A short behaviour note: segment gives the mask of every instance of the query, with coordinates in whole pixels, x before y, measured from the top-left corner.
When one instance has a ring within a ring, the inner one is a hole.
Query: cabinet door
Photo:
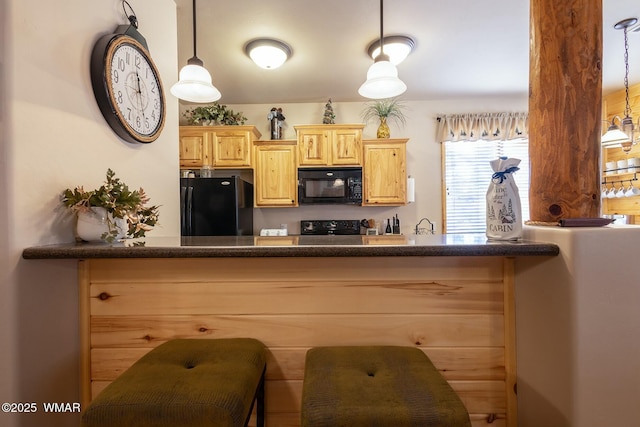
[[[212,144],[213,150],[213,167],[248,167],[251,165],[250,160],[251,142],[252,143],[249,132],[229,130],[215,132]]]
[[[199,168],[203,166],[203,164],[209,164],[209,142],[211,135],[201,129],[196,130],[180,131],[179,144],[180,166],[182,168]]]
[[[287,143],[274,144],[258,142],[255,147],[254,158],[254,175],[255,207],[297,207],[296,141],[291,141]]]
[[[406,186],[407,182],[406,171],[406,139],[398,140],[365,141],[364,146],[363,189],[363,205],[406,205]]]
[[[325,130],[317,129],[298,130],[298,139],[299,161],[299,166],[323,166],[329,164],[328,153],[329,136],[330,132]]]
[[[331,144],[331,157],[330,161],[332,165],[345,165],[362,166],[362,129],[341,129],[332,132]]]

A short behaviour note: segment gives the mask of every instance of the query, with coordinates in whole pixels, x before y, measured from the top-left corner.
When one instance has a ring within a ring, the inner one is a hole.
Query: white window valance
[[[507,140],[521,138],[528,138],[528,113],[520,112],[514,113],[470,113],[464,114],[442,115],[437,117],[438,124],[436,138],[437,142],[466,140],[471,141],[480,140]]]

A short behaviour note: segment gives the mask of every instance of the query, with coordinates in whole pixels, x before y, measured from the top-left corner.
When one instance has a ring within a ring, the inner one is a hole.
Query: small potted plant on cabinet
[[[213,105],[205,106],[199,106],[185,111],[183,115],[187,120],[188,124],[193,125],[243,125],[247,119],[242,112],[235,112],[224,105],[215,102]]]
[[[379,126],[377,132],[377,138],[390,138],[390,130],[387,122],[392,121],[399,125],[406,125],[406,117],[404,113],[405,105],[396,98],[388,98],[386,99],[377,100],[367,103],[362,113],[363,121],[368,122],[374,119],[379,120]]]

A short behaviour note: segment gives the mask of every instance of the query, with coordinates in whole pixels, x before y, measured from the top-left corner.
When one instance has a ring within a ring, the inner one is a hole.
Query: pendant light
[[[187,61],[187,65],[182,68],[179,73],[179,81],[172,86],[170,91],[173,95],[182,100],[197,103],[208,103],[216,101],[221,98],[221,93],[216,87],[212,85],[212,79],[210,74],[203,66],[203,61],[198,58],[196,54],[196,0],[193,0],[193,44],[194,56]]]
[[[380,29],[381,53],[376,58],[373,65],[369,69],[367,73],[367,79],[360,87],[358,91],[361,96],[372,99],[382,99],[395,97],[402,94],[407,90],[407,86],[398,77],[397,67],[391,63],[388,56],[384,52],[383,19],[383,0],[380,0]]]
[[[619,116],[614,116],[606,133],[602,137],[601,142],[604,147],[622,147],[623,151],[628,153],[634,143],[634,139],[635,127],[631,116],[632,112],[629,103],[629,92],[628,77],[629,73],[628,52],[628,27],[637,23],[637,18],[629,18],[616,23],[614,29],[623,29],[624,33],[624,48],[625,76],[624,80],[625,92],[625,98],[626,104],[624,113],[625,117],[621,119]],[[616,117],[620,122],[620,127],[615,124]]]

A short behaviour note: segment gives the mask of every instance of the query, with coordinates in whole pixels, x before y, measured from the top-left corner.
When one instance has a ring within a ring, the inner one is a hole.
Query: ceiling
[[[379,2],[375,0],[282,0],[274,1],[238,0],[230,1],[198,0],[197,5],[197,54],[212,75],[214,84],[222,93],[221,103],[230,104],[323,102],[330,97],[334,102],[363,101],[357,92],[372,61],[366,54],[366,47],[379,37]],[[398,66],[399,76],[409,88],[402,98],[406,100],[427,100],[519,95],[526,95],[528,91],[529,29],[529,2],[522,0],[449,0],[445,2],[418,0],[386,0],[384,7],[384,35],[405,34],[416,40],[416,47],[407,59]],[[603,90],[604,94],[624,87],[624,48],[623,31],[612,28],[615,23],[630,16],[640,18],[640,3],[636,0],[603,0]],[[256,66],[244,53],[244,44],[257,37],[276,38],[291,45],[294,54],[281,68],[266,71]],[[178,63],[181,68],[193,54],[192,0],[176,0],[178,21]],[[629,32],[630,85],[640,81],[640,32]]]

